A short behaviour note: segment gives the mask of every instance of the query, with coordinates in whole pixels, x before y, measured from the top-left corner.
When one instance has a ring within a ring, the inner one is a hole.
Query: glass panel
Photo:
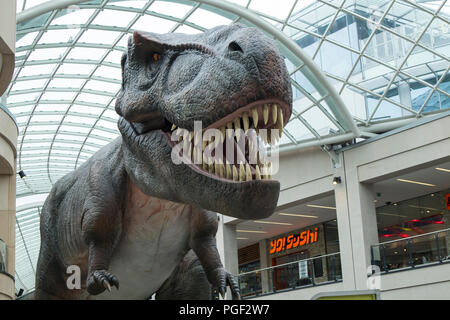
[[[438,253],[437,249],[436,234],[432,234],[427,236],[422,236],[415,238],[411,239],[411,245],[412,259],[414,266],[418,265],[427,264],[427,263],[439,261]]]
[[[386,243],[384,246],[384,251],[381,258],[382,266],[388,270],[392,270],[401,268],[405,268],[410,266],[410,258],[407,241],[399,241],[401,242]]]

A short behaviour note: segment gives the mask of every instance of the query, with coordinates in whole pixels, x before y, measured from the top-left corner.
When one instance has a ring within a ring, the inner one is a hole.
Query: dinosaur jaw
[[[274,145],[281,137],[283,128],[290,116],[290,109],[287,104],[278,99],[266,99],[253,102],[236,110],[232,113],[201,130],[188,131],[172,125],[171,133],[165,132],[165,135],[171,146],[185,164],[198,173],[224,182],[241,183],[253,181],[266,182],[272,180],[272,163],[266,152],[266,146],[270,144]]]

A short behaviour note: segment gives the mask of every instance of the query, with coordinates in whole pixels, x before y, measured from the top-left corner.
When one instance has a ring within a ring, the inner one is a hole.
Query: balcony
[[[372,264],[379,266],[381,273],[387,273],[423,267],[450,262],[449,247],[450,249],[450,228],[397,240],[383,242],[371,247],[372,260]]]
[[[295,261],[287,263],[243,273],[236,276],[239,286],[242,298],[251,298],[299,289],[334,283],[342,281],[340,253],[329,254]]]

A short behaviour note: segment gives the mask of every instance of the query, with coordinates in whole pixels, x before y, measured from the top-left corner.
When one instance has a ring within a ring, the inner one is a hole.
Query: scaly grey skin
[[[173,164],[171,156],[173,144],[170,137],[172,125],[194,131],[194,120],[202,121],[203,128],[220,128],[233,119],[258,107],[259,119],[258,128],[273,128],[283,126],[291,115],[292,95],[288,72],[275,43],[256,29],[236,24],[215,28],[198,35],[170,34],[161,35],[136,31],[129,40],[128,51],[122,58],[122,89],[117,99],[116,110],[120,117],[118,123],[121,136],[100,150],[80,167],[55,183],[43,207],[41,215],[41,247],[37,268],[35,299],[147,299],[155,293],[158,299],[205,299],[210,297],[210,288],[217,288],[222,294],[229,285],[234,298],[239,298],[239,290],[231,274],[223,268],[214,240],[218,225],[216,212],[242,219],[260,219],[270,216],[275,209],[279,193],[279,182],[257,174],[253,165],[246,181],[238,181],[192,164]],[[69,265],[80,266],[82,288],[69,290],[65,284],[69,276],[66,272]],[[278,105],[278,122],[263,124],[262,104]]]

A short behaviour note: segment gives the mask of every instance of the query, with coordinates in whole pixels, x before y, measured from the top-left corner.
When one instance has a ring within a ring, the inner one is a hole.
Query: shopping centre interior
[[[285,0],[281,1],[251,0],[19,0],[1,2],[0,12],[0,299],[14,299],[34,292],[40,244],[40,213],[45,200],[56,181],[81,165],[101,148],[119,136],[114,106],[122,84],[120,59],[134,30],[142,30],[157,33],[199,33],[214,27],[238,22],[259,29],[277,42],[289,72],[293,95],[292,115],[273,150],[279,154],[278,170],[273,177],[280,181],[281,189],[276,210],[270,217],[260,220],[242,220],[220,214],[216,241],[224,266],[236,277],[243,299],[313,299],[362,295],[380,299],[449,299],[450,279],[450,133],[450,4],[445,0]]]

